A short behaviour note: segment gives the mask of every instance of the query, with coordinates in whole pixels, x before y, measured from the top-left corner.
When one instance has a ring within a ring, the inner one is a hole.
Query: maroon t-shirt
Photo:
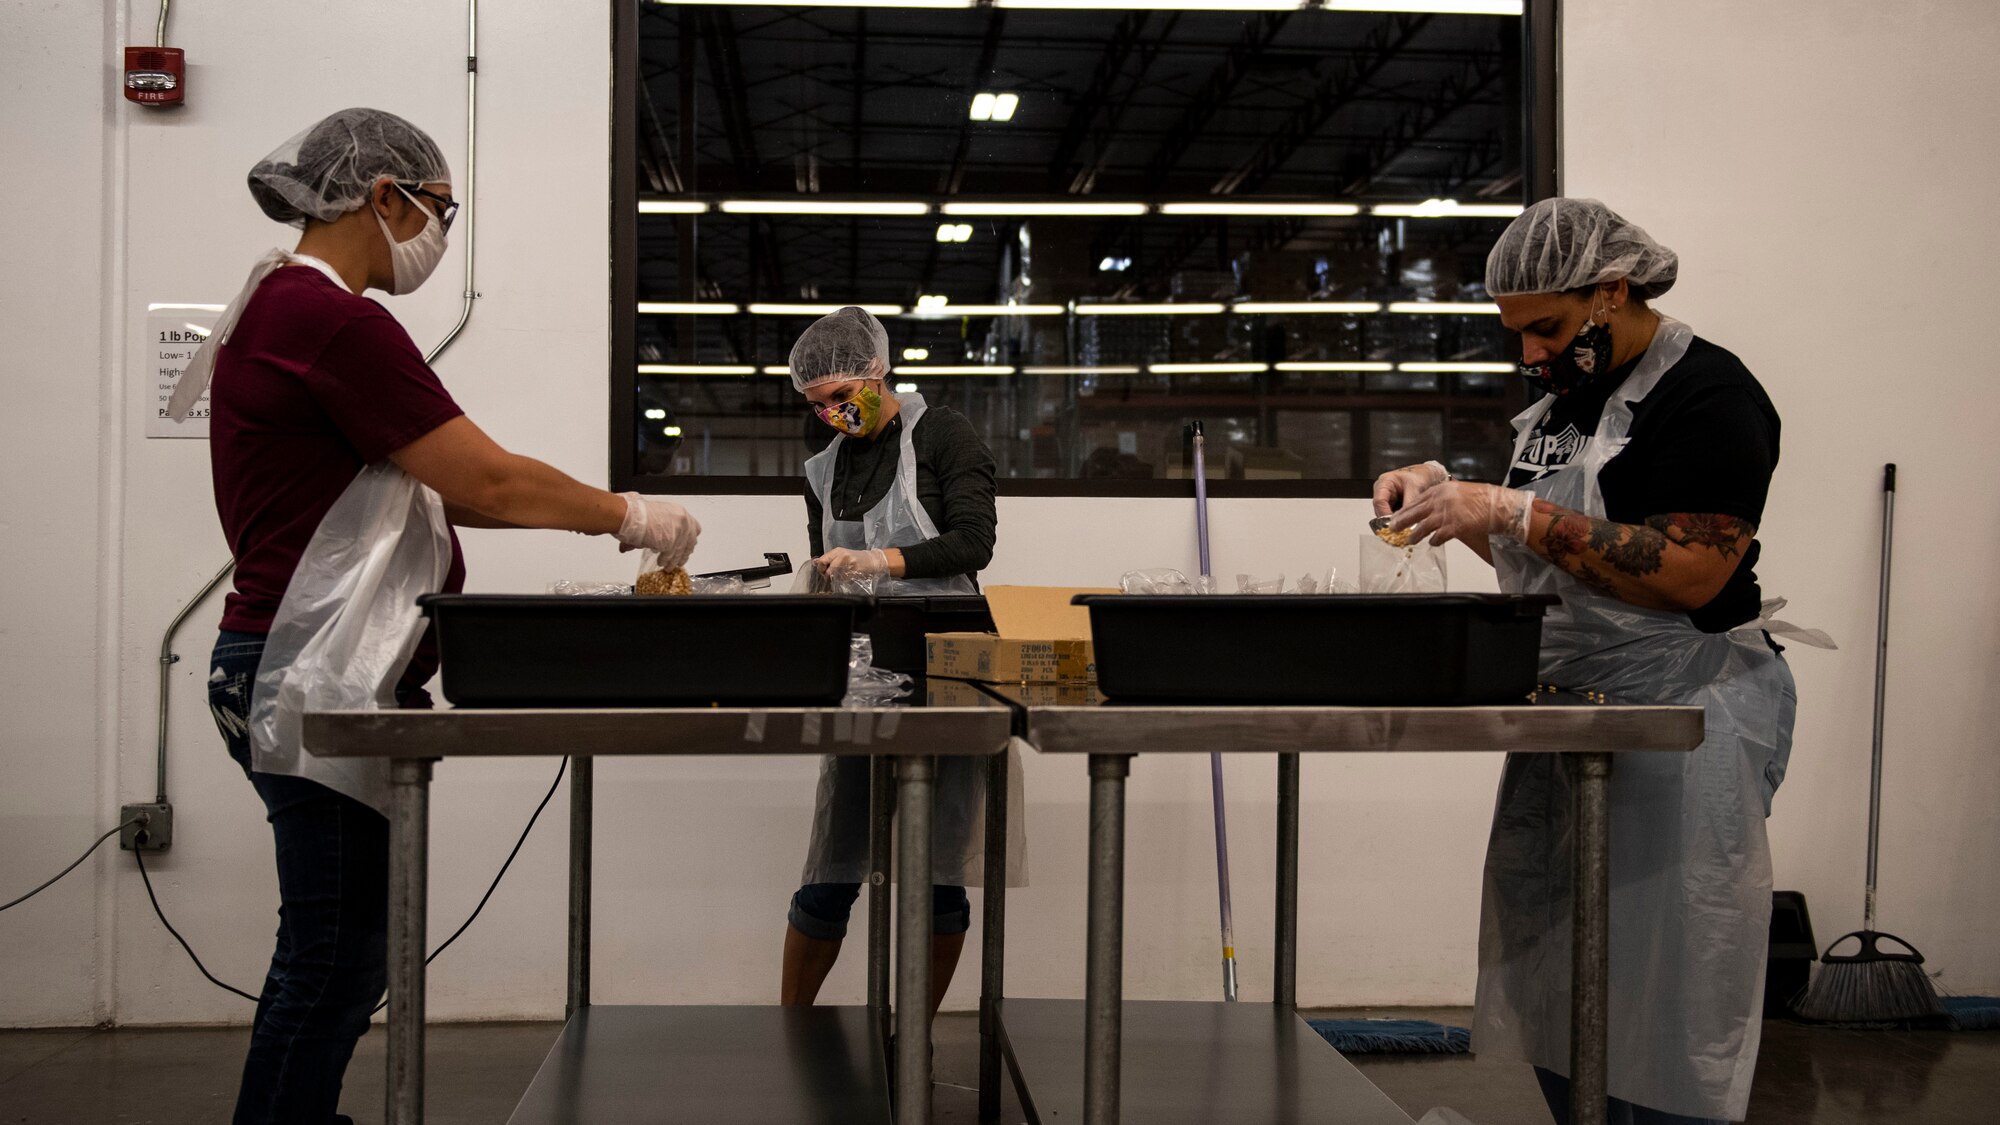
[[[379,303],[351,293],[311,266],[288,266],[271,273],[255,291],[217,360],[212,381],[210,445],[216,507],[236,561],[233,592],[228,596],[221,626],[226,631],[267,634],[296,566],[325,515],[364,467],[383,459],[463,413],[426,363],[406,331]],[[418,687],[436,667],[429,636],[404,683]],[[464,562],[455,536],[446,592],[463,590]]]

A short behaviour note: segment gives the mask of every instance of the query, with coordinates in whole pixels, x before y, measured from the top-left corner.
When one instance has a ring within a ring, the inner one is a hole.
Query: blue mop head
[[[1342,1054],[1422,1053],[1445,1054],[1465,1053],[1469,1050],[1470,1032],[1464,1028],[1447,1026],[1428,1021],[1397,1019],[1338,1019],[1324,1018],[1307,1020],[1308,1024]]]
[[[1987,1030],[2000,1030],[2000,997],[1969,996],[1963,997],[1946,996],[1942,1001],[1953,1022],[1955,1029],[1962,1031]]]

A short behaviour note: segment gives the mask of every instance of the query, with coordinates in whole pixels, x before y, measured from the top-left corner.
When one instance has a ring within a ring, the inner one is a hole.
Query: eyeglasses
[[[418,184],[398,183],[398,187],[410,194],[433,200],[443,208],[437,213],[443,230],[448,233],[460,208],[460,204],[448,196],[444,196],[428,191]]]

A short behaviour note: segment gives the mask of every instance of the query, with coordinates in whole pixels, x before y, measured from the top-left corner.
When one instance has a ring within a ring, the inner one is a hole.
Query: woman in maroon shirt
[[[285,593],[368,548],[329,512],[413,513],[391,532],[430,549],[426,586],[460,590],[465,572],[452,526],[558,529],[615,536],[627,548],[654,548],[674,567],[687,558],[700,529],[674,502],[605,492],[499,446],[462,413],[401,326],[363,291],[410,292],[437,266],[455,212],[448,166],[433,141],[410,123],[381,111],[350,108],[328,117],[252,168],[249,188],[266,215],[304,230],[295,250],[266,254],[185,377],[174,404],[182,417],[212,378],[211,458],[216,505],[237,566],[210,675],[210,704],[225,742],[263,800],[274,834],[282,905],[276,947],[258,1007],[234,1119],[238,1123],[345,1123],[336,1111],[345,1066],[385,987],[387,833],[378,778],[316,758],[267,734],[273,682],[311,675],[275,637],[312,635],[314,618]],[[340,605],[332,612],[397,622],[380,641],[387,651],[409,651],[420,624],[400,597],[395,605]],[[428,644],[420,644],[393,691],[399,706],[428,706],[423,687],[436,666]],[[367,574],[333,576],[369,590]],[[393,493],[403,506],[365,507]]]

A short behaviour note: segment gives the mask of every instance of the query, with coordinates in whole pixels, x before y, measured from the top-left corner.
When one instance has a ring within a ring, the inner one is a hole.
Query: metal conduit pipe
[[[467,324],[478,295],[474,284],[475,238],[478,213],[473,203],[476,175],[477,81],[477,40],[478,0],[468,0],[467,45],[467,91],[465,179],[460,197],[465,217],[462,227],[465,256],[465,284],[460,315],[451,329],[425,356],[426,363],[432,363],[455,341]],[[165,630],[160,647],[159,694],[156,761],[157,803],[168,803],[167,769],[170,669],[181,658],[171,650],[174,638],[187,617],[234,569],[233,560],[222,567],[185,606]],[[163,0],[157,30],[158,43],[163,47],[169,0]]]

